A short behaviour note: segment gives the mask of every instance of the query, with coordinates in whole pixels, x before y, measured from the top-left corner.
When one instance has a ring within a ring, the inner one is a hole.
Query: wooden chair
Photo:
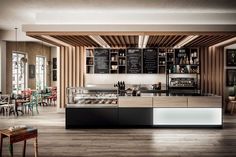
[[[5,112],[7,108],[7,106],[10,102],[10,95],[0,95],[0,112],[4,114],[5,114]]]

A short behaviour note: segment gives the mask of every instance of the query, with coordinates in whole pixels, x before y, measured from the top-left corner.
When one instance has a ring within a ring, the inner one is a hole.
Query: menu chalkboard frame
[[[129,49],[128,47],[126,51],[127,63],[127,68],[126,66],[127,70],[127,72],[126,70],[127,74],[143,74],[143,49],[134,47],[132,48],[131,46]],[[140,72],[129,72],[130,68],[129,70],[129,61],[130,63],[129,56],[129,50],[139,50],[140,52]]]
[[[142,53],[142,65],[143,63],[142,70],[143,72],[141,73],[146,74],[157,74],[158,72],[158,48],[155,48],[151,47],[149,48],[143,48],[142,51],[143,55]],[[145,60],[144,62],[145,58],[145,55],[144,57],[145,53],[145,50],[155,50],[156,54],[156,60],[155,65],[156,63],[156,68],[155,72],[145,72]]]
[[[108,48],[95,48],[94,51],[94,73],[97,74],[109,74],[110,72],[109,73],[110,66],[109,62],[110,60],[110,56],[109,58],[110,54],[110,49]],[[107,59],[108,57],[107,63],[107,67],[106,71],[102,71],[101,73],[101,71],[99,72],[97,68],[96,70],[96,62],[97,64],[96,60],[97,60],[96,54],[96,50],[107,50]]]

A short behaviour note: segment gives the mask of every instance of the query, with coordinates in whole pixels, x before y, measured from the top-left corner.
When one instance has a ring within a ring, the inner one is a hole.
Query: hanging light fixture
[[[13,29],[15,29],[15,41],[16,45],[15,46],[16,50],[14,51],[18,52],[18,43],[17,36],[18,38],[17,34],[18,28],[17,27]],[[20,62],[24,64],[28,62],[26,61],[28,61],[26,57],[22,57],[20,60]]]
[[[15,29],[15,51],[18,51],[18,45],[17,36],[17,32],[18,28],[17,27],[13,29]]]

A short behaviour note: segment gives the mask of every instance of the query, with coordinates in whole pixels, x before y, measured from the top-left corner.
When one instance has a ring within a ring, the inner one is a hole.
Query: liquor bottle
[[[187,64],[189,64],[189,60],[187,56],[186,63]]]

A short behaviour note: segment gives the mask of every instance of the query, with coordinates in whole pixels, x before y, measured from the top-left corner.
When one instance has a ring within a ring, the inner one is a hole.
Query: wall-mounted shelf
[[[175,50],[172,54],[168,53],[167,56],[167,86],[170,87],[170,83],[175,81],[180,82],[182,81],[180,80],[184,80],[188,79],[192,81],[196,85],[192,86],[196,89],[199,89],[200,87],[200,69],[199,58],[200,58],[199,54],[199,50],[196,48],[186,48],[184,49],[175,49]],[[178,76],[173,76],[176,75]]]
[[[94,72],[94,50],[92,49],[86,49],[86,73],[93,74]]]

